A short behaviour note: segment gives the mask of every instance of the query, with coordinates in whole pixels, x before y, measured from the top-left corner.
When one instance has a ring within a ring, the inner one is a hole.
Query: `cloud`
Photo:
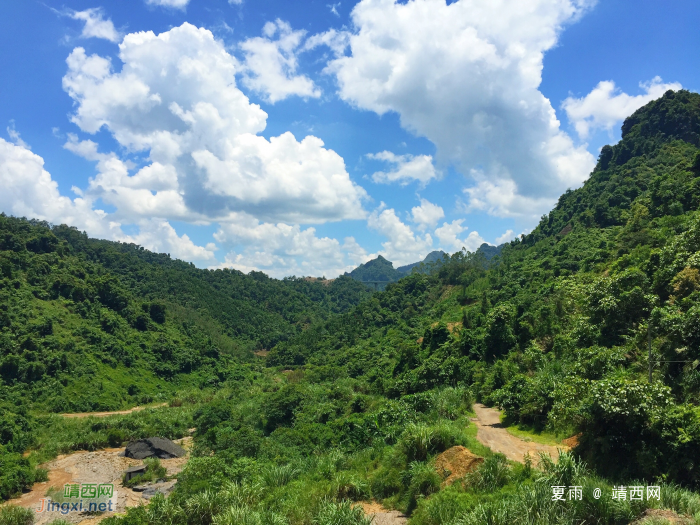
[[[240,47],[246,56],[243,65],[243,85],[260,94],[271,104],[293,95],[316,98],[320,97],[321,92],[308,77],[296,74],[298,64],[297,53],[306,32],[302,30],[294,31],[288,23],[278,20],[266,23],[263,29],[263,37],[251,38],[241,43]],[[277,39],[273,40],[276,35]]]
[[[502,244],[510,241],[516,237],[513,230],[509,229],[500,236],[496,238],[496,245],[500,245]]]
[[[229,4],[232,5],[241,5],[243,4],[243,0],[228,0]]]
[[[325,32],[313,35],[307,38],[303,46],[303,50],[306,51],[311,50],[323,45],[329,47],[335,56],[336,57],[342,56],[349,45],[350,34],[346,31],[338,31],[334,29],[331,29]]]
[[[0,138],[0,186],[4,189],[0,194],[0,209],[5,213],[16,216],[34,218],[55,223],[67,223],[105,237],[111,236],[113,230],[120,229],[118,225],[104,221],[105,212],[98,210],[93,210],[91,202],[82,198],[71,199],[60,195],[58,185],[44,168],[44,159],[24,147],[8,142]]]
[[[0,194],[0,210],[10,215],[40,219],[56,224],[67,224],[88,232],[91,236],[138,244],[151,250],[170,253],[171,256],[191,261],[213,261],[216,247],[213,243],[205,247],[196,246],[187,235],[179,236],[171,225],[165,220],[144,218],[137,222],[138,233],[134,235],[127,235],[122,231],[121,224],[103,210],[94,209],[94,202],[91,198],[80,195],[73,199],[61,195],[57,184],[44,168],[44,160],[23,146],[12,144],[0,138],[0,186],[4,189]]]
[[[333,238],[316,236],[316,230],[312,227],[304,229],[297,225],[262,223],[253,217],[246,214],[239,214],[230,221],[222,224],[214,236],[217,241],[232,250],[225,255],[225,262],[213,267],[232,267],[242,271],[261,270],[275,277],[282,277],[287,275],[308,276],[335,276],[351,269],[367,259],[367,254],[357,243],[353,237],[346,238],[344,244]]]
[[[68,16],[76,20],[80,20],[85,23],[81,34],[81,38],[96,38],[105,39],[111,42],[116,43],[121,40],[122,34],[116,30],[111,19],[104,19],[104,12],[102,8],[91,8],[81,11],[67,11]]]
[[[190,0],[145,0],[148,5],[162,6],[162,7],[178,9],[182,9],[184,10],[189,3]]]
[[[466,239],[462,240],[457,237],[469,228],[461,226],[465,219],[457,219],[450,223],[444,222],[443,225],[435,230],[435,234],[438,238],[441,246],[446,252],[455,252],[465,248],[470,252],[474,252],[486,241],[475,231],[470,232]]]
[[[97,162],[98,174],[90,183],[88,194],[117,207],[116,216],[127,222],[149,216],[167,219],[198,221],[223,220],[237,213],[247,213],[265,222],[317,223],[366,217],[361,203],[367,196],[365,191],[351,181],[342,158],[312,135],[298,142],[290,132],[268,140],[257,134],[265,129],[267,114],[236,87],[237,62],[209,32],[186,23],[165,33],[142,32],[126,35],[120,46],[121,71],[115,71],[110,60],[76,48],[67,59],[68,71],[63,80],[64,88],[77,104],[71,119],[82,131],[93,134],[105,127],[128,154],[148,154],[147,164],[131,175],[128,164],[113,154],[97,154],[97,146],[70,139],[66,147]]]
[[[545,210],[551,207],[551,199],[547,196],[531,196],[526,197],[518,194],[518,189],[515,181],[506,179],[490,178],[484,173],[474,169],[471,174],[476,183],[472,186],[464,188],[463,193],[469,198],[468,203],[462,210],[467,213],[478,211],[483,211],[491,215],[502,217],[527,217],[532,215],[535,210]]]
[[[331,13],[338,17],[340,16],[340,15],[337,9],[340,7],[341,3],[339,2],[331,4],[327,4],[327,7],[330,9]]]
[[[421,206],[413,207],[411,211],[412,221],[418,225],[419,229],[424,230],[424,229],[434,227],[440,219],[445,216],[444,211],[441,207],[432,203],[425,199],[421,199]]]
[[[398,182],[402,185],[406,185],[414,181],[418,181],[424,186],[434,178],[438,178],[438,174],[435,169],[432,162],[433,158],[429,155],[397,155],[388,151],[384,151],[379,153],[365,155],[370,159],[382,161],[392,164],[394,169],[389,172],[375,172],[372,176],[372,180],[377,183],[385,183]]]
[[[427,233],[422,237],[414,233],[409,226],[403,223],[397,216],[394,209],[383,209],[383,202],[381,207],[373,212],[368,219],[368,226],[388,238],[386,242],[382,243],[383,250],[377,252],[394,263],[396,267],[422,260],[430,250],[433,242],[431,236]]]
[[[580,185],[594,166],[595,158],[582,146],[576,147],[570,137],[562,131],[550,102],[539,90],[544,53],[553,47],[565,25],[576,20],[593,4],[595,0],[500,0],[461,0],[448,4],[443,0],[417,0],[401,4],[392,0],[361,0],[352,11],[353,30],[348,35],[351,54],[331,60],[326,69],[337,78],[340,97],[355,107],[378,113],[397,112],[403,127],[432,141],[437,147],[437,161],[455,164],[464,174],[483,173],[483,180],[500,185],[511,184],[513,198],[508,206],[488,206],[492,213],[508,216],[524,215],[528,220],[536,219],[566,188]]]
[[[15,128],[15,120],[11,119],[7,128],[6,129],[9,137],[12,143],[23,148],[30,150],[31,148],[21,137],[19,132]]]
[[[152,251],[163,253],[169,253],[171,257],[189,261],[197,261],[211,264],[215,259],[214,251],[218,250],[214,243],[210,243],[205,247],[198,246],[185,234],[178,236],[176,231],[167,221],[155,219],[156,220],[146,220],[139,222],[139,233],[134,236],[128,236],[122,242],[131,242],[145,247]]]
[[[621,91],[613,81],[602,81],[588,94],[582,98],[569,97],[563,102],[562,107],[566,112],[568,119],[574,126],[580,138],[585,141],[593,131],[600,129],[610,131],[635,111],[652,100],[660,97],[668,90],[678,90],[682,89],[681,83],[664,83],[660,77],[656,76],[651,81],[639,84],[644,94],[632,96]]]

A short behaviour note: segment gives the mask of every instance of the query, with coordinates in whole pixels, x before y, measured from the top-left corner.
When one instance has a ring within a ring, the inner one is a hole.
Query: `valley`
[[[700,94],[670,90],[626,119],[620,143],[602,148],[597,165],[581,189],[567,191],[534,230],[492,251],[462,251],[440,258],[440,264],[419,266],[377,292],[348,275],[330,281],[293,277],[277,280],[255,271],[207,270],[132,245],[91,239],[76,229],[1,215],[0,224],[0,499],[13,501],[0,509],[0,523],[31,523],[26,510],[50,487],[99,472],[100,480],[117,481],[130,461],[117,455],[129,441],[155,436],[187,442],[189,457],[163,465],[177,480],[168,496],[157,494],[146,503],[126,489],[118,513],[98,516],[104,525],[368,525],[374,513],[378,523],[421,525],[523,524],[546,525],[657,523],[662,516],[688,522],[700,521],[700,371]],[[440,454],[465,450],[481,459],[454,479]],[[389,280],[392,263],[376,259],[363,265],[358,280]],[[522,438],[520,434],[573,437],[571,448]],[[635,487],[659,488],[637,499]],[[554,498],[554,487],[567,488],[564,499]]]

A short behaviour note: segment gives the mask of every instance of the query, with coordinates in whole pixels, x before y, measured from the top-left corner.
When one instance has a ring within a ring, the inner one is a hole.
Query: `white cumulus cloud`
[[[111,42],[116,43],[120,41],[122,34],[115,29],[113,22],[109,18],[105,19],[103,8],[91,8],[81,11],[69,11],[67,15],[74,19],[84,21],[84,26],[80,37],[87,38],[96,38],[105,39]]]
[[[432,156],[428,155],[397,155],[388,151],[383,151],[379,153],[366,155],[369,159],[383,161],[392,165],[393,169],[387,172],[380,171],[376,172],[372,175],[372,181],[379,183],[385,183],[398,182],[402,185],[406,185],[411,182],[418,181],[424,186],[431,180],[439,176],[435,169]]]
[[[624,93],[617,87],[613,81],[601,81],[592,91],[582,98],[568,97],[562,105],[569,120],[574,126],[580,138],[584,140],[588,138],[591,132],[600,129],[611,130],[638,109],[652,100],[660,97],[668,90],[676,91],[682,89],[681,83],[664,83],[660,77],[656,76],[651,81],[640,83],[640,87],[645,93],[635,96]]]
[[[496,238],[496,244],[499,245],[508,242],[512,240],[516,237],[513,230],[509,229],[500,236]]]
[[[411,228],[399,219],[394,209],[384,209],[383,205],[368,217],[368,226],[389,239],[382,244],[383,249],[377,253],[394,263],[394,268],[422,260],[430,250],[433,244],[432,237],[427,233],[422,237],[414,233]]]
[[[353,29],[349,35],[350,54],[332,60],[326,69],[336,76],[341,98],[356,107],[382,114],[391,111],[399,114],[402,126],[432,141],[437,147],[438,161],[455,163],[464,174],[483,173],[483,178],[476,181],[497,181],[500,185],[512,183],[511,205],[504,207],[500,201],[489,202],[490,193],[473,193],[493,213],[534,218],[551,205],[564,189],[582,184],[596,161],[582,146],[576,147],[569,136],[562,131],[550,102],[539,90],[544,53],[555,45],[564,25],[577,20],[595,0],[459,0],[448,4],[443,0],[416,0],[402,4],[391,0],[361,0],[352,11]],[[533,202],[543,205],[535,209],[530,206]]]
[[[421,199],[421,205],[412,208],[411,213],[412,221],[418,225],[419,229],[424,230],[424,229],[434,227],[440,219],[441,219],[445,216],[443,208],[430,202],[426,199]]]
[[[245,60],[243,66],[244,75],[242,82],[244,86],[260,94],[271,104],[293,95],[304,97],[318,98],[322,93],[307,76],[297,74],[298,61],[297,55],[306,32],[302,30],[294,31],[288,23],[278,19],[274,22],[267,22],[263,29],[263,37],[257,37],[251,38],[241,43],[240,48],[245,52]]]
[[[246,214],[239,214],[222,224],[214,237],[220,244],[231,249],[225,256],[225,262],[213,267],[231,267],[242,271],[261,270],[275,277],[282,277],[287,275],[308,276],[334,276],[351,270],[367,258],[367,254],[357,243],[353,237],[347,237],[342,245],[337,239],[317,236],[315,228],[311,227],[303,229],[298,225],[263,223]]]
[[[131,153],[147,152],[149,163],[133,176],[126,163],[109,153],[106,158],[93,155],[100,173],[90,184],[89,192],[118,207],[118,212],[128,218],[143,216],[185,220],[224,220],[231,214],[243,212],[267,222],[317,223],[366,216],[361,203],[367,193],[351,181],[342,158],[336,153],[325,148],[321,139],[309,136],[298,142],[290,132],[268,140],[257,134],[265,129],[267,114],[237,88],[235,80],[238,63],[209,32],[186,23],[165,33],[142,32],[126,35],[120,45],[121,71],[115,71],[110,60],[76,48],[67,59],[68,71],[63,80],[64,88],[77,104],[71,119],[84,132],[95,133],[104,127],[110,131],[119,144]],[[79,149],[79,141],[73,140],[66,147]]]
[[[464,219],[457,219],[450,223],[446,222],[440,227],[435,230],[435,234],[439,240],[441,248],[447,252],[455,252],[465,248],[471,252],[475,251],[486,241],[476,231],[472,231],[464,240],[458,237],[469,228],[462,226]]]
[[[10,215],[40,219],[56,224],[66,224],[77,227],[92,236],[118,241],[135,243],[155,251],[171,253],[171,256],[191,261],[210,261],[214,259],[215,245],[212,243],[205,247],[198,246],[191,241],[187,235],[178,236],[173,227],[165,220],[146,218],[137,221],[138,233],[134,235],[126,235],[121,228],[121,223],[114,220],[113,216],[100,209],[95,209],[93,199],[82,195],[79,189],[77,198],[71,199],[60,194],[58,185],[44,168],[44,159],[22,146],[12,144],[0,138],[0,186],[4,189],[0,194],[0,210]]]
[[[178,9],[185,9],[188,4],[189,4],[190,0],[145,0],[148,5],[162,6],[162,7]]]

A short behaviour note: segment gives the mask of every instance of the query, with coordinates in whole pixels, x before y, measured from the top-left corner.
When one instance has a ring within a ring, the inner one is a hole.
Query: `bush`
[[[321,504],[313,521],[314,525],[371,525],[371,519],[367,517],[361,507],[353,507],[350,501],[345,501],[337,503],[327,500]]]
[[[10,453],[5,451],[4,447],[0,445],[0,500],[5,500],[20,494],[22,491],[31,487],[35,480],[35,471],[30,464],[29,460],[23,457],[18,453]]]
[[[289,483],[298,477],[301,472],[298,468],[291,464],[285,465],[268,465],[262,472],[262,479],[265,485],[271,488],[280,487]]]
[[[484,461],[477,469],[469,473],[465,477],[465,483],[468,487],[481,492],[493,492],[509,483],[512,477],[512,473],[510,468],[507,463],[507,458],[502,454],[498,453],[488,457]]]
[[[425,461],[429,454],[433,454],[441,452],[455,445],[459,440],[460,436],[458,431],[446,423],[430,426],[423,423],[413,424],[408,425],[399,440],[398,446],[406,457],[408,462],[415,461]]]
[[[34,513],[32,510],[12,505],[8,505],[0,508],[0,525],[31,525],[34,521]]]
[[[368,498],[370,493],[369,484],[365,478],[353,472],[345,471],[341,471],[336,474],[332,482],[332,491],[338,500],[346,500],[357,501]]]
[[[159,479],[166,478],[167,469],[161,465],[158,458],[147,458],[143,460],[147,470],[142,474],[134,477],[127,481],[126,480],[126,474],[123,475],[122,482],[123,486],[128,487],[132,487],[148,482],[153,482]]]

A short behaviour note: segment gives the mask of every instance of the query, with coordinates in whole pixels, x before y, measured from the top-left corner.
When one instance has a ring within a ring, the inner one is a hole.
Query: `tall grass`
[[[265,485],[270,488],[279,487],[286,485],[298,477],[301,472],[301,470],[290,463],[285,465],[268,465],[262,472],[262,479]]]
[[[482,464],[475,470],[469,473],[465,477],[465,484],[470,488],[476,491],[485,492],[492,492],[508,484],[512,478],[512,473],[506,458],[503,454],[495,454],[486,458]]]
[[[12,505],[9,505],[0,507],[0,525],[31,525],[33,522],[34,514],[31,510]]]
[[[81,450],[93,451],[109,447],[120,446],[131,440],[156,436],[175,439],[188,435],[188,429],[193,426],[193,407],[189,405],[178,407],[164,407],[139,411],[124,415],[118,415],[100,418],[93,417],[81,418],[67,418],[57,415],[38,417],[40,423],[37,433],[38,448],[35,452],[40,462],[49,460],[60,454]]]
[[[345,501],[338,503],[328,500],[322,503],[316,516],[313,521],[314,525],[371,525],[371,519],[365,516],[363,510],[359,507],[353,507],[349,501]]]

